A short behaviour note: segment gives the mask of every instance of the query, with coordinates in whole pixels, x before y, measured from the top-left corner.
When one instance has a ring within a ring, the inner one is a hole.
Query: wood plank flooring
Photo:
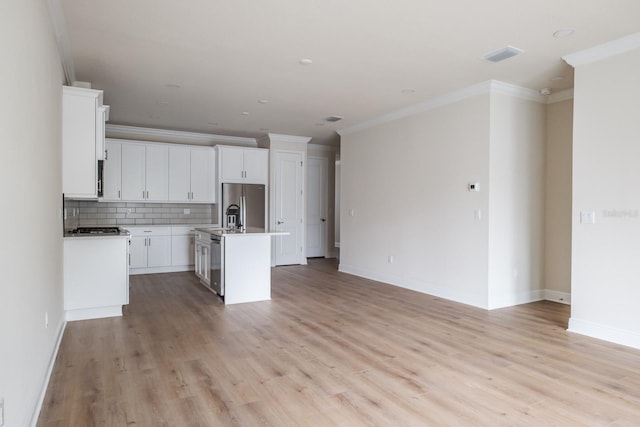
[[[337,272],[335,260],[312,260],[309,266],[279,267],[273,270],[272,301],[226,306],[199,284],[192,272],[131,276],[131,302],[122,318],[71,322],[67,326],[39,420],[38,426],[477,426],[640,426],[640,351],[565,332],[570,307],[549,302],[539,302],[490,312]]]

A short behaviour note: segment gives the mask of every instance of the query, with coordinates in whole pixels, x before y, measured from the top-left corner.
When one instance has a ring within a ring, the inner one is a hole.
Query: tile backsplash
[[[109,202],[65,200],[64,205],[66,212],[65,229],[88,226],[147,225],[194,224],[217,224],[217,210],[215,204],[152,203],[124,202]]]

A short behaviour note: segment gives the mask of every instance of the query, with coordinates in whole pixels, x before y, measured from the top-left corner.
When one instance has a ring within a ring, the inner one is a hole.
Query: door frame
[[[321,207],[323,211],[320,216],[324,218],[322,234],[323,242],[322,254],[320,256],[325,258],[329,257],[329,251],[328,247],[329,243],[328,233],[329,229],[329,199],[329,191],[328,187],[329,179],[329,160],[326,156],[308,155],[307,158],[307,167],[306,172],[309,173],[309,164],[312,160],[316,160],[320,162],[323,169],[320,179],[324,181],[322,182],[323,194],[318,195],[321,199]],[[305,208],[305,252],[306,254],[308,241],[307,228],[309,225],[306,208],[307,204],[310,199],[310,193],[308,187],[306,187]],[[308,178],[305,184],[309,184]]]
[[[269,191],[269,226],[271,230],[277,230],[276,217],[276,193],[278,190],[276,183],[276,177],[277,157],[279,153],[300,155],[302,163],[301,181],[302,196],[300,201],[300,205],[302,219],[301,232],[301,240],[302,250],[299,256],[299,265],[307,265],[306,250],[306,178],[307,156],[305,151],[301,150],[275,149],[270,149],[270,184],[271,191]],[[272,237],[272,266],[276,266],[276,251],[277,239]]]

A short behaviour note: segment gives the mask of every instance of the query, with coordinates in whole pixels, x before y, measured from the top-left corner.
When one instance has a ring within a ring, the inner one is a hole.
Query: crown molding
[[[574,98],[574,90],[572,87],[571,89],[567,89],[559,92],[553,93],[549,95],[546,103],[551,104],[560,102],[572,99]]]
[[[640,48],[640,33],[635,33],[628,36],[573,53],[562,57],[562,59],[570,65],[574,67],[580,66],[605,59],[628,51]]]
[[[275,140],[283,142],[289,142],[296,143],[307,144],[311,141],[312,137],[308,137],[289,135],[270,133],[268,133],[268,136],[271,141]]]
[[[61,66],[65,77],[65,83],[68,85],[72,85],[75,81],[75,70],[72,58],[69,40],[66,28],[66,23],[59,0],[47,0],[47,5],[55,36],[57,42],[58,50],[61,62]]]
[[[384,115],[378,117],[337,131],[342,136],[348,135],[389,122],[421,113],[481,95],[492,93],[497,93],[515,97],[530,101],[542,103],[546,103],[546,98],[534,90],[498,81],[494,80],[491,80],[480,83],[433,98],[425,102]]]
[[[308,150],[328,152],[336,152],[336,147],[334,146],[319,144],[308,144]]]
[[[221,144],[256,147],[257,143],[255,138],[241,137],[199,133],[149,128],[112,124],[106,124],[106,133],[108,138],[129,139],[134,139],[148,141],[164,142],[188,144],[211,146]]]
[[[494,80],[490,80],[490,93],[497,93],[535,102],[543,103],[547,103],[547,97],[543,96],[536,90],[522,87],[507,83]]]

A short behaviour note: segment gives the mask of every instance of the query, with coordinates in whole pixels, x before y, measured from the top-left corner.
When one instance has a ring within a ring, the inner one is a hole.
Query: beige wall
[[[571,285],[571,241],[572,155],[573,99],[547,105],[546,162],[545,217],[545,274],[544,278],[547,298],[566,303],[570,303]]]
[[[575,76],[573,162],[572,304],[570,330],[640,348],[640,285],[640,126],[638,102],[640,95],[638,80],[640,73],[640,48],[616,56],[576,67]],[[580,223],[580,212],[595,212],[595,224]]]
[[[60,215],[62,205],[61,174],[61,118],[62,76],[61,67],[45,0],[7,0],[0,5],[0,50],[3,60],[0,77],[3,84],[0,102],[0,141],[2,148],[0,159],[0,182],[3,206],[0,214],[3,226],[0,248],[0,302],[0,398],[4,398],[5,426],[24,426],[29,424],[37,406],[54,349],[63,324],[62,255],[62,221]],[[45,329],[45,311],[49,318],[49,326]]]
[[[485,308],[487,301],[488,221],[474,219],[474,209],[487,213],[489,193],[487,188],[477,193],[468,192],[467,185],[470,181],[487,185],[489,178],[489,95],[485,94],[342,136],[341,142],[340,270]],[[388,262],[391,255],[394,263]]]
[[[544,213],[545,104],[502,94],[491,93],[490,165],[489,202],[489,283],[488,308],[498,308],[538,300],[544,298],[543,271]]]

